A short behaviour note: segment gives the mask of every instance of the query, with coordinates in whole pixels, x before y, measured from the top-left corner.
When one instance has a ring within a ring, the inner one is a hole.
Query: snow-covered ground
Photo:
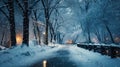
[[[70,55],[72,61],[76,62],[77,66],[79,67],[79,65],[82,65],[80,67],[120,67],[120,58],[111,59],[109,56],[104,56],[98,53],[97,53],[90,51],[80,48],[79,48],[75,46],[72,47],[71,46],[69,50],[71,54]]]
[[[0,50],[4,50],[6,48],[0,45]]]
[[[0,67],[22,67],[20,66],[25,67],[31,67],[31,65],[33,65],[39,62],[39,61],[46,60],[49,62],[50,62],[52,61],[48,61],[52,58],[56,57],[65,58],[61,61],[64,61],[64,65],[66,61],[67,64],[69,60],[70,61],[76,66],[73,67],[120,67],[120,58],[111,59],[109,56],[104,56],[98,53],[93,53],[95,52],[90,51],[80,48],[75,45],[60,45],[56,44],[58,45],[54,47],[52,46],[39,46],[39,45],[27,47],[25,45],[24,47],[18,46],[14,48],[10,49],[8,49],[0,51]],[[61,64],[63,63],[59,61],[61,60],[57,61],[54,62],[56,63],[61,63]],[[43,66],[38,66],[41,67]],[[71,65],[70,67],[72,67]],[[68,59],[65,59],[66,58]]]
[[[17,47],[5,50],[0,51],[0,67],[17,67],[26,66],[24,67],[29,66],[36,61],[41,60],[43,58],[49,58],[47,57],[53,56],[53,52],[57,50],[59,50],[59,48],[61,48],[56,46],[53,50],[53,47],[49,46],[42,46],[37,45],[33,46],[28,46],[30,47],[25,46],[21,47],[22,46],[17,46]]]

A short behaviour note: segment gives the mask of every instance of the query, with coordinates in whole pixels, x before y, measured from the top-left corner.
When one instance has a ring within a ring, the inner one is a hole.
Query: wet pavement
[[[55,56],[51,57],[47,59],[46,58],[47,62],[46,67],[78,67],[74,64],[75,63],[69,60],[70,59],[69,54],[70,56],[70,53],[68,49],[63,49],[65,48],[61,49],[57,51],[53,54],[55,54]],[[40,61],[36,63],[31,66],[32,67],[43,67],[43,61]]]

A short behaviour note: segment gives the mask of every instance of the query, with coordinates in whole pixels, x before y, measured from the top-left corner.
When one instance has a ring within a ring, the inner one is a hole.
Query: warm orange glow
[[[18,45],[22,44],[22,35],[21,34],[17,34],[16,37],[16,41]]]
[[[72,44],[74,42],[71,40],[67,40],[66,43],[68,44]]]

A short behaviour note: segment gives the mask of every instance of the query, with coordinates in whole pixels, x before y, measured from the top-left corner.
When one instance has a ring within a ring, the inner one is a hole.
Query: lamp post
[[[45,32],[41,33],[43,34],[43,43],[46,44],[46,33]]]

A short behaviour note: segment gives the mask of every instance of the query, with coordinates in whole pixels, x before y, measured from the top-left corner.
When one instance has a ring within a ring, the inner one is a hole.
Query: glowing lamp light
[[[44,35],[47,33],[43,32],[43,36]]]
[[[47,61],[45,59],[43,62],[43,67],[47,67]]]
[[[16,37],[16,41],[18,45],[22,44],[22,36],[19,34],[17,34]]]

